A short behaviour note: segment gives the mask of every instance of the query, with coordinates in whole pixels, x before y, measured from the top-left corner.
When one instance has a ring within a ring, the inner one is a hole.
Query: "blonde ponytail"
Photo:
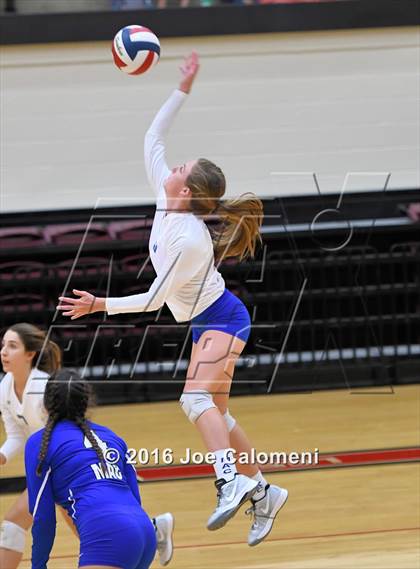
[[[216,259],[219,261],[229,257],[238,257],[240,261],[249,256],[254,257],[257,242],[262,242],[260,231],[263,215],[263,206],[262,202],[255,194],[248,192],[235,199],[225,200],[219,203],[217,208],[214,213],[221,218],[221,225],[217,228],[212,229],[212,236],[215,254]]]
[[[192,196],[191,201],[191,211],[198,216],[205,218],[210,215],[212,220],[215,216],[221,222],[218,227],[210,228],[214,247],[215,257],[217,261],[230,257],[238,257],[241,261],[248,256],[254,257],[257,241],[261,242],[260,229],[263,217],[263,205],[260,199],[253,193],[246,193],[235,199],[220,201],[225,192],[226,184],[225,177],[221,169],[212,162],[206,159],[200,158],[194,165],[186,181],[186,185],[190,188]]]

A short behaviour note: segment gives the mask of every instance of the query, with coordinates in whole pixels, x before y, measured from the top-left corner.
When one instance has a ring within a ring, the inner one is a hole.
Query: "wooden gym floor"
[[[142,484],[141,489],[143,504],[150,516],[170,510],[176,515],[175,552],[170,568],[177,569],[287,569],[374,569],[417,569],[420,565],[420,480],[419,463],[400,463],[371,466],[274,473],[267,475],[269,481],[289,488],[289,499],[267,540],[253,549],[246,544],[249,521],[242,509],[226,527],[216,532],[207,532],[205,523],[216,502],[212,479],[177,480]],[[369,449],[387,449],[419,446],[420,386],[405,386],[392,391],[387,389],[375,390],[317,392],[309,394],[242,397],[232,399],[231,413],[240,420],[258,450],[287,452],[319,449],[320,453]],[[185,449],[204,450],[196,432],[183,415],[176,401],[164,403],[126,405],[97,408],[93,414],[93,420],[107,425],[127,440],[128,447],[173,448],[175,462],[185,454]],[[77,567],[78,543],[59,515],[57,536],[49,567],[53,569]],[[22,475],[23,467],[20,459],[3,468],[2,477]],[[2,517],[16,495],[2,495],[0,507]],[[30,568],[30,542],[29,538],[21,568]]]

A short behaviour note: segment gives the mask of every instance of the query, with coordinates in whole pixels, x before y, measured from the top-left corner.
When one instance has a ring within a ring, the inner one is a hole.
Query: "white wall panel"
[[[386,29],[175,39],[162,40],[162,62],[148,75],[137,77],[126,77],[112,65],[109,43],[59,44],[5,47],[0,51],[1,95],[1,177],[2,211],[89,207],[96,204],[150,202],[152,197],[144,172],[142,138],[155,112],[177,82],[177,65],[182,55],[194,48],[202,55],[202,67],[195,88],[175,124],[168,141],[168,161],[172,164],[200,156],[208,157],[221,165],[228,177],[228,195],[254,190],[260,196],[315,193],[315,188],[306,172],[316,172],[323,192],[339,192],[348,172],[359,172],[349,178],[349,189],[360,191],[382,189],[387,172],[391,172],[389,189],[420,187],[420,134],[419,35],[416,28],[391,28]],[[271,173],[279,171],[283,173],[274,179]]]

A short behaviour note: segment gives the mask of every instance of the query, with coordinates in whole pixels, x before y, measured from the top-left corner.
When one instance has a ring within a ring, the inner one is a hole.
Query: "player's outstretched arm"
[[[165,303],[167,298],[171,297],[182,287],[192,279],[196,271],[196,266],[200,263],[202,256],[202,251],[179,230],[183,220],[177,218],[168,230],[165,263],[152,283],[148,291],[143,293],[122,297],[104,298],[96,297],[89,292],[73,289],[73,293],[78,298],[64,297],[59,297],[60,304],[56,308],[63,312],[63,316],[69,316],[74,319],[96,312],[106,311],[110,315],[125,313],[148,312],[157,310]]]
[[[184,63],[180,66],[181,78],[179,84],[179,88],[174,91],[160,109],[156,115],[145,135],[144,142],[144,159],[147,176],[150,184],[156,194],[158,199],[165,200],[164,182],[171,172],[166,162],[165,151],[165,138],[174,120],[186,98],[185,95],[189,93],[199,68],[198,55],[194,52],[185,58]],[[159,203],[160,207],[165,208],[165,203]]]

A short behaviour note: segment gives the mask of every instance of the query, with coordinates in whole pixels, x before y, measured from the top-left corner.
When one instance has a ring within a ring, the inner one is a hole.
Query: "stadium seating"
[[[30,247],[40,245],[44,243],[42,229],[38,227],[12,227],[0,229],[0,248]]]
[[[373,382],[388,374],[396,381],[400,375],[406,376],[408,367],[401,371],[401,356],[406,366],[417,356],[420,322],[420,243],[417,223],[396,217],[374,225],[356,227],[350,244],[334,251],[327,246],[342,241],[346,231],[340,225],[315,234],[301,222],[314,216],[297,205],[288,225],[268,224],[263,227],[264,242],[254,259],[239,263],[234,259],[226,259],[219,267],[229,289],[243,299],[251,314],[253,326],[245,357],[237,372],[237,392],[261,392],[266,386],[251,381],[257,368],[259,377],[268,379],[279,364],[282,370],[282,383],[275,382],[274,391],[291,384],[302,387],[314,382],[312,370],[321,364],[331,370],[331,376],[324,372],[323,377],[330,385],[342,381],[341,370],[344,364],[352,382],[363,376]],[[0,251],[0,321],[3,328],[17,321],[29,321],[44,327],[53,325],[56,338],[64,348],[67,364],[83,367],[90,378],[104,372],[122,380],[132,374],[132,366],[150,379],[171,379],[176,364],[179,373],[185,372],[191,345],[190,326],[176,324],[167,306],[154,313],[123,314],[110,317],[96,314],[72,322],[56,312],[57,297],[75,288],[88,290],[97,295],[121,296],[146,292],[155,276],[148,254],[148,242],[152,217],[146,207],[135,219],[129,218],[133,212],[127,208],[126,219],[120,209],[115,217],[104,215],[100,223],[92,222],[86,232],[90,213],[67,216],[62,223],[50,224],[50,217],[40,218],[38,226],[10,227],[3,230],[5,240]],[[180,387],[174,381],[161,393],[151,385],[131,389],[121,388],[121,396],[171,398]],[[274,206],[271,202],[265,204],[268,211]]]
[[[52,243],[56,245],[65,244],[79,244],[83,241],[88,243],[108,240],[109,236],[107,228],[105,224],[95,223],[89,224],[84,223],[80,224],[70,224],[48,225],[44,231],[44,238],[47,243]]]

